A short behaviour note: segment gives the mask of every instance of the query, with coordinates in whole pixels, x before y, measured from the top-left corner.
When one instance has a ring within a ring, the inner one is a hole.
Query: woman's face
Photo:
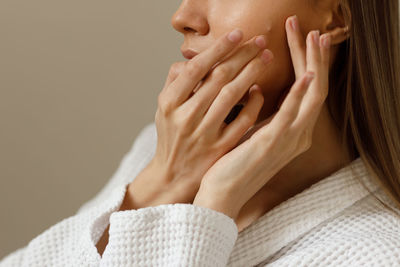
[[[172,17],[171,23],[176,30],[184,34],[184,42],[180,50],[190,49],[200,53],[212,45],[218,37],[236,28],[240,28],[243,32],[242,43],[257,35],[265,34],[267,41],[267,48],[273,52],[274,56],[273,62],[269,65],[256,81],[261,86],[264,97],[264,106],[260,113],[263,118],[272,114],[277,103],[294,81],[294,72],[286,37],[285,22],[288,17],[295,14],[298,16],[301,30],[304,38],[310,30],[320,29],[322,34],[323,23],[321,14],[327,7],[320,3],[325,1],[318,1],[318,6],[314,3],[311,7],[311,0],[183,0],[179,8]]]

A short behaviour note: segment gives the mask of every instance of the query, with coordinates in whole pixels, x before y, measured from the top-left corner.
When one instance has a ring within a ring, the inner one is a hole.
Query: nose
[[[188,0],[183,0],[180,6],[177,11],[172,15],[171,22],[172,26],[178,31],[184,34],[191,33],[195,33],[203,35],[206,34],[209,30],[207,19],[207,11],[208,1]]]

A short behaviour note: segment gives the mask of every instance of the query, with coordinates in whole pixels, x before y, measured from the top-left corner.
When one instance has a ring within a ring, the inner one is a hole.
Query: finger
[[[313,84],[317,85],[320,81],[321,75],[321,56],[319,42],[319,38],[320,38],[319,34],[319,30],[314,30],[316,31],[311,31],[307,36],[307,41],[306,39],[307,44],[306,51],[306,62],[307,66],[306,67],[307,71],[310,71],[315,73],[316,75]]]
[[[321,59],[319,71],[319,83],[312,84],[310,87],[310,96],[306,95],[305,105],[301,109],[296,124],[306,126],[313,128],[319,115],[322,106],[328,94],[329,86],[329,66],[330,68],[329,60],[330,54],[331,36],[328,34],[323,34],[320,39],[320,49]]]
[[[314,105],[319,103],[322,96],[320,87],[322,83],[322,68],[320,46],[320,39],[319,32],[317,29],[316,31],[312,31],[308,34],[306,42],[307,42],[307,56],[306,54],[307,62],[307,71],[311,71],[315,73],[315,77],[313,81],[310,85],[310,88],[307,93],[305,97],[305,101],[306,105],[304,105],[301,109],[309,110],[310,106],[313,106],[313,109],[317,107]],[[313,120],[309,116],[309,121]]]
[[[213,125],[221,125],[232,109],[239,101],[249,89],[259,76],[265,71],[267,66],[269,65],[273,58],[273,55],[271,51],[266,48],[260,56],[255,58],[248,64],[244,68],[238,75],[237,77],[223,87],[220,92],[217,96],[204,117],[204,121],[205,127]]]
[[[296,78],[296,80],[303,75],[306,70],[306,47],[305,43],[304,38],[300,30],[299,25],[298,19],[296,15],[289,17],[286,21],[285,25],[290,53],[294,69]]]
[[[253,85],[249,90],[249,98],[247,102],[243,108],[237,116],[230,124],[222,126],[221,131],[222,131],[221,142],[230,146],[234,146],[253,124],[256,122],[259,112],[263,106],[264,98],[262,94],[261,89],[258,85]]]
[[[164,94],[166,98],[172,106],[176,106],[186,101],[187,98],[196,86],[216,63],[233,49],[235,48],[243,36],[242,30],[236,29],[235,30],[220,37],[214,45],[197,55],[188,62],[180,75],[173,81]]]
[[[173,82],[176,78],[182,71],[183,69],[186,65],[188,61],[184,61],[180,62],[176,62],[171,65],[165,82],[163,88],[165,88],[169,86],[171,82]]]
[[[330,33],[326,33],[322,35],[321,34],[320,41],[321,64],[321,91],[322,95],[327,95],[329,86],[329,78],[330,58],[331,37]]]
[[[198,114],[203,118],[205,113],[213,102],[223,86],[230,82],[243,68],[247,64],[256,57],[260,50],[266,46],[265,36],[255,36],[248,41],[234,54],[226,60],[220,63],[210,74],[204,82],[204,84],[195,95],[186,101],[185,105],[189,107],[198,106]],[[252,85],[247,83],[245,89],[247,89]]]
[[[316,106],[311,103],[319,102],[320,96],[320,88],[322,71],[321,56],[319,42],[320,44],[319,38],[320,38],[318,30],[314,30],[309,32],[306,39],[306,53],[307,71],[313,72],[316,75],[310,85],[310,87],[307,91],[304,101],[306,104],[300,107],[300,113],[304,113],[303,109],[309,109],[310,105]],[[308,119],[310,122],[314,119],[310,117]],[[304,128],[308,125],[303,125]]]
[[[270,123],[272,129],[275,129],[279,133],[290,126],[296,118],[298,114],[303,98],[306,92],[315,76],[313,72],[306,71],[301,78],[297,80],[291,88],[288,94],[284,100],[277,113]]]

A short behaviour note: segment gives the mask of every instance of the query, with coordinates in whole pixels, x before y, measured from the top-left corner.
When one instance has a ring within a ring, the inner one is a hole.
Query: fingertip
[[[262,93],[261,87],[259,85],[255,84],[250,88],[249,93],[249,98],[259,98],[260,100],[260,105],[261,107],[264,101],[264,97]]]
[[[236,28],[227,35],[227,39],[231,42],[233,43],[237,43],[241,40],[243,36],[243,32],[240,30],[242,29]]]
[[[298,30],[298,19],[297,15],[294,15],[290,16],[287,20],[287,24],[291,30],[296,31]]]
[[[319,34],[319,30],[312,30],[308,32],[307,37],[307,44],[310,48],[314,44],[318,46],[319,46],[319,38],[320,38]]]
[[[259,85],[255,84],[251,86],[249,90],[250,93],[256,93],[257,91],[260,92],[260,88]]]
[[[267,65],[273,60],[274,56],[271,50],[267,49],[266,49],[262,52],[261,57],[262,61]]]
[[[330,48],[331,44],[331,40],[332,38],[330,34],[328,33],[324,33],[326,34],[321,35],[320,40],[320,46],[324,48]]]
[[[254,43],[260,48],[262,49],[266,47],[267,42],[266,41],[266,36],[264,35],[260,35],[258,36],[254,39]]]

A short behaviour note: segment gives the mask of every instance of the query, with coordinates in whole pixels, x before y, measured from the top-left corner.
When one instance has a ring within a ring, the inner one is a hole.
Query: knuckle
[[[220,90],[219,97],[224,101],[230,102],[230,101],[234,99],[235,91],[234,87],[232,86],[226,85]]]
[[[280,135],[286,134],[286,133],[291,126],[292,124],[292,119],[287,117],[284,119],[282,119],[282,121],[280,123],[281,126],[278,128],[277,133]]]
[[[284,109],[283,111],[282,109],[282,112],[284,116],[285,120],[284,118],[283,122],[285,126],[289,126],[291,123],[295,118],[297,114],[298,113],[292,110],[288,110]]]
[[[292,124],[292,119],[293,121],[292,117],[290,117],[285,120],[283,120],[283,124],[281,125],[283,125],[282,132],[285,132],[289,129]],[[290,114],[289,116],[291,116]]]
[[[168,78],[172,81],[174,81],[180,74],[187,63],[187,61],[183,61],[185,62],[175,62],[170,66],[168,74]]]
[[[278,132],[274,132],[268,131],[260,134],[260,137],[262,141],[266,148],[267,148],[276,142],[276,140],[278,140],[279,133]],[[268,149],[264,150],[267,151]]]
[[[158,97],[157,104],[158,102],[158,109],[164,116],[168,116],[171,112],[173,110],[173,106],[171,102],[170,104],[170,101],[166,100],[164,96],[160,93]]]
[[[192,60],[194,61],[189,61],[186,65],[186,71],[188,76],[193,77],[197,76],[200,71],[201,71],[202,67],[200,63],[196,60]]]
[[[165,117],[169,116],[172,110],[171,106],[168,104],[164,102],[163,104],[159,105],[159,109],[161,114],[163,114],[164,118]]]
[[[175,62],[170,66],[169,73],[168,75],[171,77],[174,77],[178,75],[179,73],[180,64],[178,62]]]
[[[225,64],[221,65],[220,65],[215,68],[212,73],[216,78],[217,80],[222,81],[228,80],[232,72],[232,71],[231,67],[230,67]]]

